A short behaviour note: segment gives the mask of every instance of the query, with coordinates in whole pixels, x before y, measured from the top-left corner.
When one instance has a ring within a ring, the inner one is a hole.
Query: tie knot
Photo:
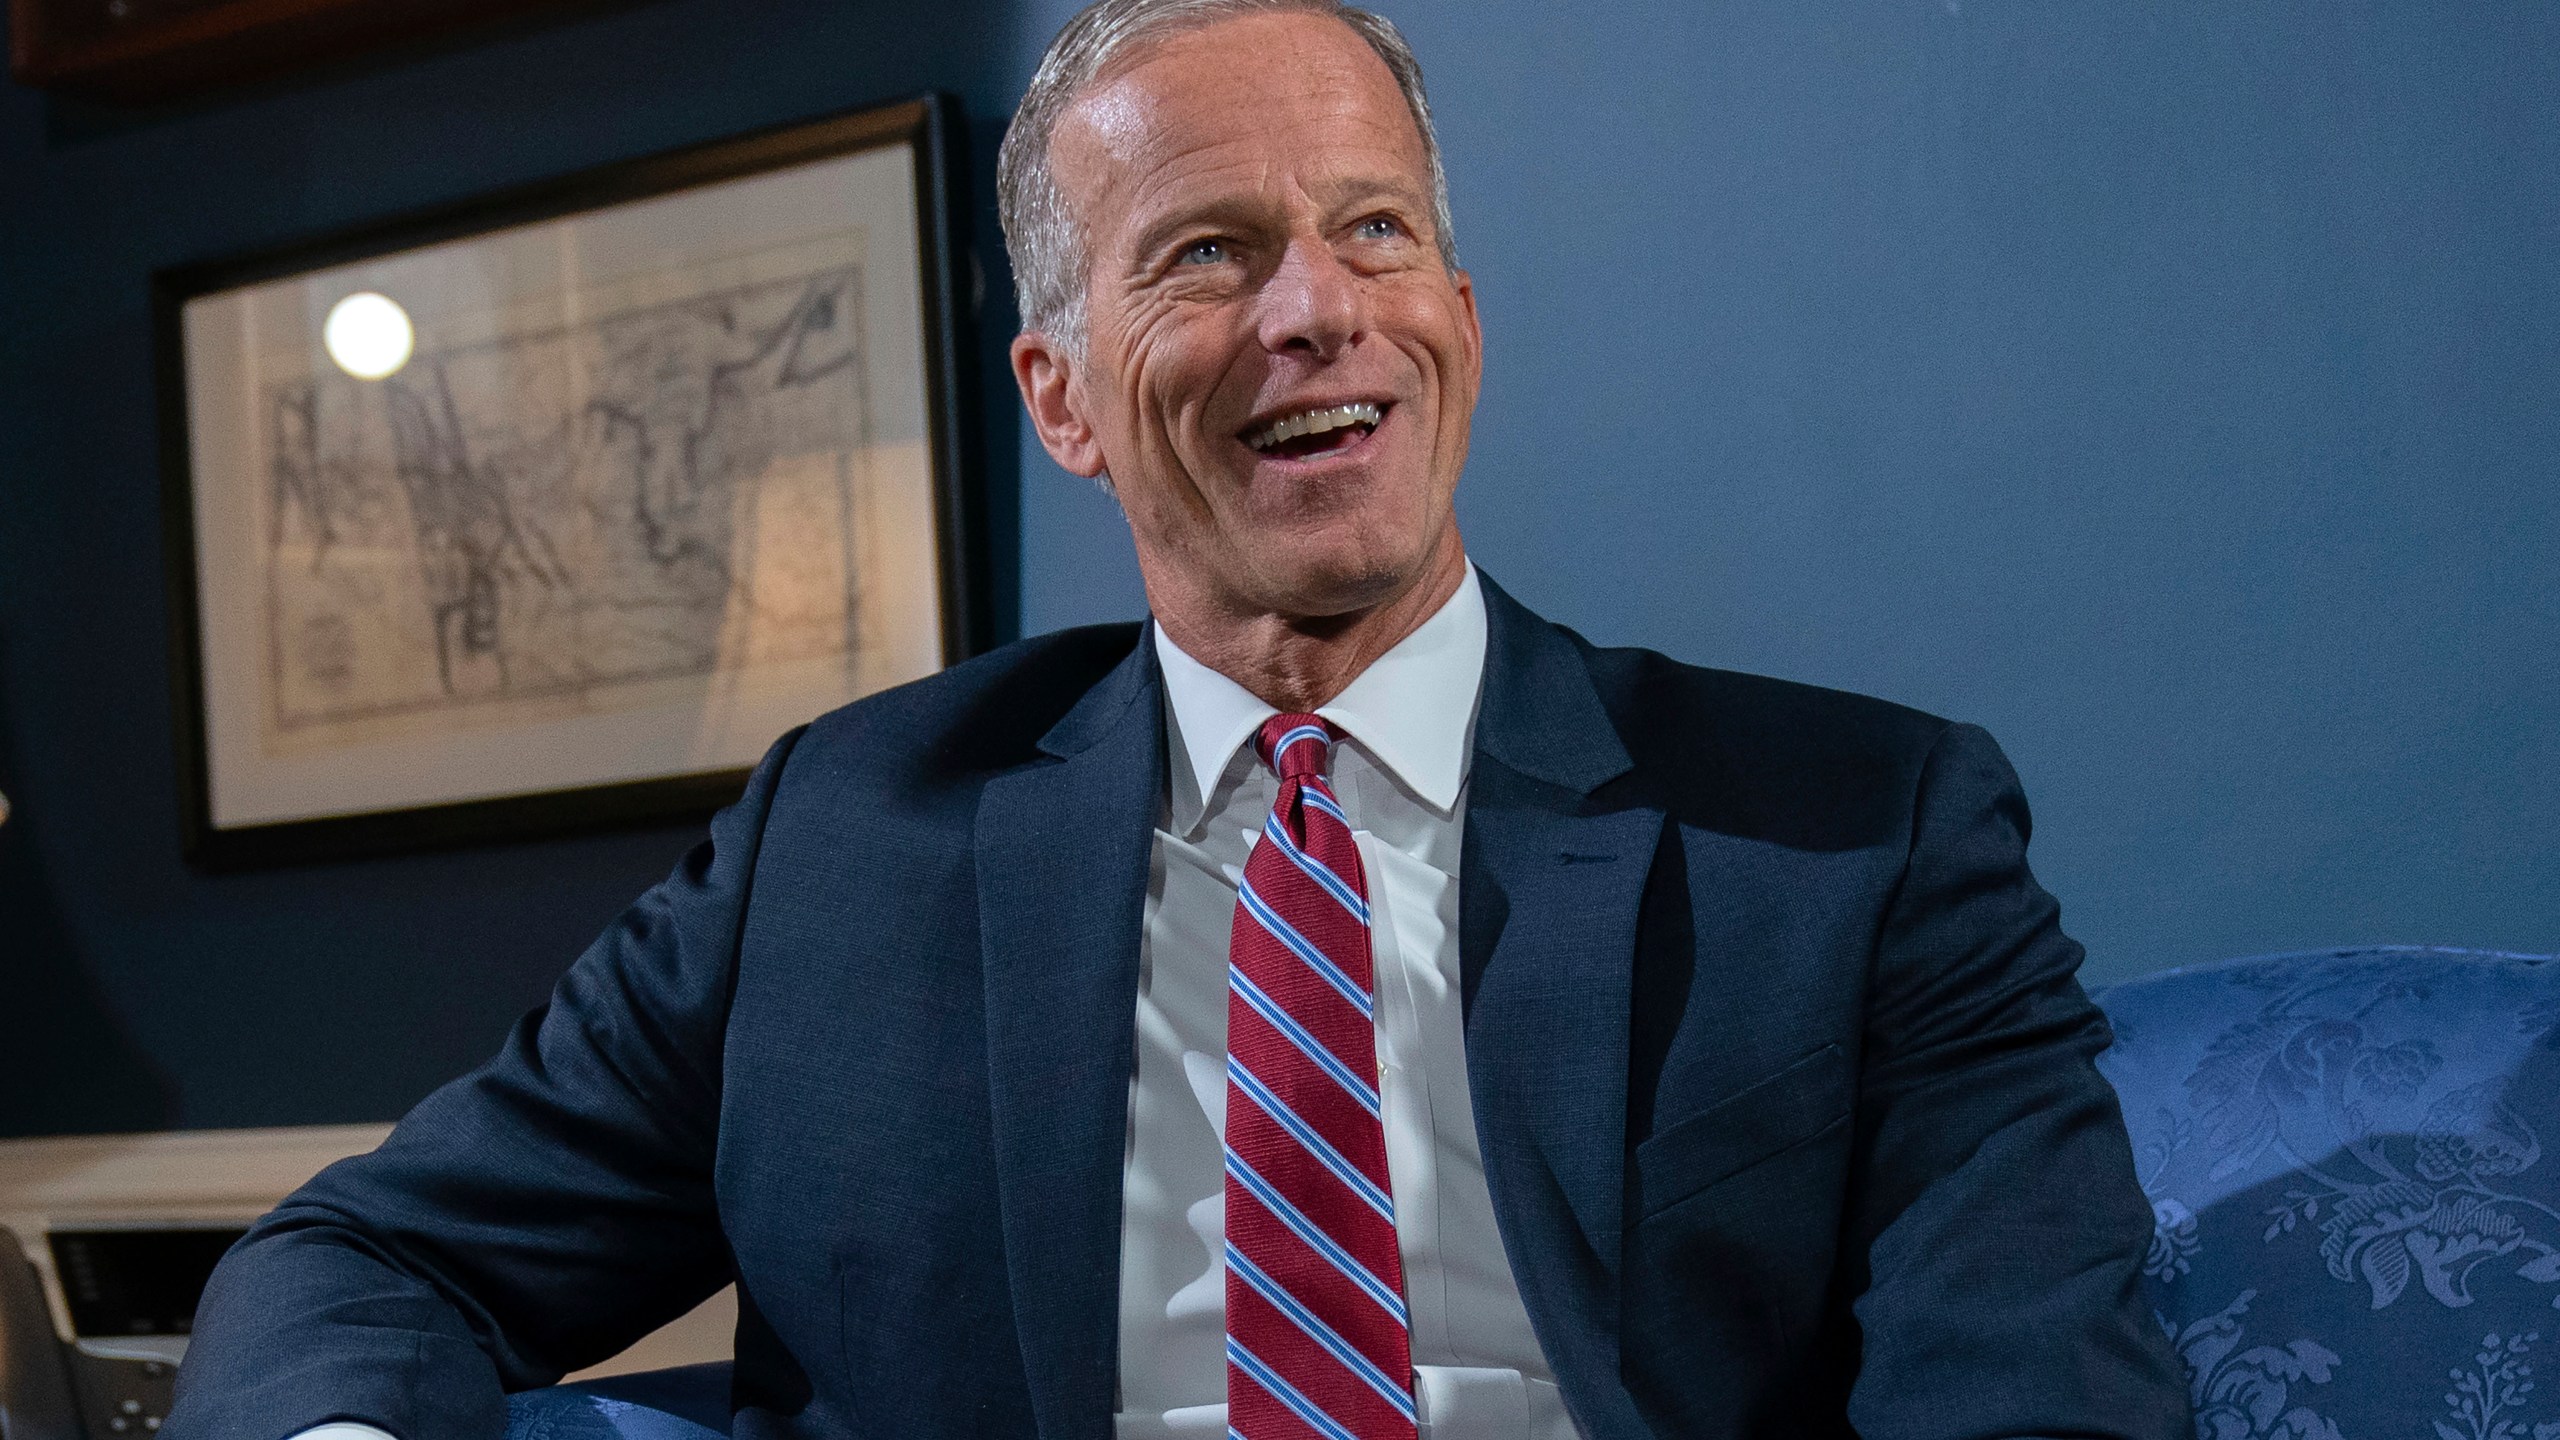
[[[1337,733],[1329,722],[1310,714],[1276,714],[1266,721],[1256,739],[1258,753],[1282,781],[1325,777],[1328,768],[1331,748]]]

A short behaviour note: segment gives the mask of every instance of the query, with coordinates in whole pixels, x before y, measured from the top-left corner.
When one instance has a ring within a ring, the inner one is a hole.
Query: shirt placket
[[[1413,1355],[1446,1355],[1451,1337],[1442,1267],[1436,1174],[1437,1140],[1419,997],[1414,991],[1408,950],[1398,908],[1405,890],[1394,878],[1416,862],[1365,826],[1365,819],[1378,813],[1377,789],[1390,783],[1361,756],[1340,767],[1365,872],[1374,878],[1370,895],[1382,1106],[1388,1118],[1385,1133],[1388,1167],[1396,1202],[1398,1249],[1403,1262],[1409,1330]]]

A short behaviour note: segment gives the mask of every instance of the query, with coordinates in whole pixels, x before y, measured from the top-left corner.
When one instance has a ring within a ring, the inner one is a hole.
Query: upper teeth
[[[1304,412],[1285,417],[1245,437],[1252,449],[1264,450],[1292,438],[1362,424],[1375,427],[1380,421],[1382,412],[1377,404],[1366,401]]]

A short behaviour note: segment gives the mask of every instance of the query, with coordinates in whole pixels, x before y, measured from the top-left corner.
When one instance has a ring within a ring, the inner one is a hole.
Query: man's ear
[[[1460,269],[1454,272],[1454,284],[1461,306],[1470,355],[1476,371],[1476,378],[1480,385],[1482,375],[1483,347],[1483,334],[1470,272]]]
[[[1082,398],[1074,381],[1074,362],[1062,345],[1046,334],[1027,332],[1017,335],[1011,344],[1011,364],[1023,402],[1045,449],[1059,465],[1082,478],[1093,479],[1103,473],[1105,462],[1095,430],[1083,412]]]

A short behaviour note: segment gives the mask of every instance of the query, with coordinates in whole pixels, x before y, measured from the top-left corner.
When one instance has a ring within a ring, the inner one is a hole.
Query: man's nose
[[[1330,247],[1311,240],[1291,244],[1262,288],[1260,300],[1261,342],[1273,353],[1297,352],[1324,362],[1360,338],[1365,322],[1362,284]]]

